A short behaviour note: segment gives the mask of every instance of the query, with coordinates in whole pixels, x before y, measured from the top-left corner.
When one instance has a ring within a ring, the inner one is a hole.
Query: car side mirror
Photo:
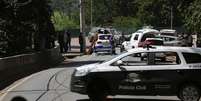
[[[123,65],[123,61],[121,60],[119,60],[116,62],[118,66]]]

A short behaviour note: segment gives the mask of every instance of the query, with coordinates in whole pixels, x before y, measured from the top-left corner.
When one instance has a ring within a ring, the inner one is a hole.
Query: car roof
[[[164,39],[158,38],[146,38],[146,40],[162,40]]]
[[[148,28],[143,28],[145,29],[140,29],[133,33],[132,34],[132,35],[136,34],[140,34],[151,33],[152,32],[153,34],[153,32],[157,34],[161,33],[157,30]]]
[[[179,38],[176,36],[164,35],[157,35],[160,37],[164,37],[175,38]]]
[[[176,33],[176,30],[170,29],[161,29],[160,32],[163,33]]]
[[[187,47],[173,47],[169,46],[171,47],[167,46],[152,46],[156,48],[149,48],[149,51],[156,52],[167,51],[180,52],[193,53],[197,53],[201,54],[201,48],[197,48]],[[130,52],[138,52],[139,51],[140,52],[147,51],[147,48],[137,48],[135,49],[131,49],[127,51]]]

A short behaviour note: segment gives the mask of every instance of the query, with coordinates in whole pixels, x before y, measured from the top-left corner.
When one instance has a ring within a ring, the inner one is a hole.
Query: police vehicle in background
[[[149,28],[142,28],[144,29],[140,29],[131,35],[131,37],[129,41],[126,41],[122,43],[121,50],[126,50],[126,51],[130,49],[142,47],[143,45],[141,44],[144,44],[146,39],[148,38],[152,38],[153,41],[164,41],[161,39],[156,37],[160,32],[157,30]],[[160,44],[160,43],[164,43],[163,42],[159,42],[157,45],[162,45],[164,44]],[[152,45],[154,45],[153,43]]]
[[[98,40],[95,42],[94,51],[97,55],[99,52],[106,52],[112,54],[113,52],[114,50],[115,52],[115,48],[112,47],[114,47],[112,42],[113,40],[112,36],[113,38],[112,34],[98,34]]]
[[[153,96],[157,95],[166,96],[177,96],[183,101],[197,101],[200,99],[201,89],[201,49],[197,48],[183,47],[165,47],[159,46],[161,47],[149,48],[140,48],[128,50],[128,52],[122,54],[108,61],[102,63],[98,63],[87,65],[82,66],[75,69],[74,73],[72,74],[71,85],[71,91],[83,94],[87,94],[92,101],[104,101],[108,95],[144,95]]]

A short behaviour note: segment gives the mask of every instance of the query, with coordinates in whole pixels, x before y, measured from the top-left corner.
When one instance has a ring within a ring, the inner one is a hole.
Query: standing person
[[[60,32],[58,35],[58,40],[60,48],[60,52],[63,53],[64,45],[64,34]]]
[[[185,33],[183,33],[182,36],[182,47],[187,47],[188,45],[188,35]]]
[[[90,39],[91,46],[90,44],[89,49],[87,53],[90,54],[94,53],[93,52],[94,47],[96,42],[98,39],[98,33],[95,33],[95,35],[93,35]]]
[[[115,51],[115,44],[114,37],[112,36],[110,36],[110,41],[112,49],[112,54],[116,54]]]
[[[64,48],[65,54],[68,50],[68,38],[67,31],[65,31],[64,34]]]
[[[67,45],[70,52],[71,50],[71,34],[69,30],[67,32],[67,36],[68,40],[67,38]]]
[[[192,47],[192,37],[190,33],[188,33],[187,39],[187,43],[188,47]]]
[[[192,47],[197,48],[197,33],[193,33],[192,38]]]
[[[84,43],[83,34],[84,33],[80,32],[79,39],[80,49],[80,53],[83,53],[83,45]]]

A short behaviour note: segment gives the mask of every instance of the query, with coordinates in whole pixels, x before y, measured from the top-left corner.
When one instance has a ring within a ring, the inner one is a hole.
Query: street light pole
[[[93,0],[91,0],[91,15],[90,13],[91,17],[91,30],[93,26]]]
[[[173,26],[173,7],[171,5],[171,30]]]
[[[84,8],[83,10],[84,6],[83,0],[79,0],[80,4],[80,32],[84,32],[85,27],[84,29],[85,22],[84,19]]]
[[[85,53],[86,47],[86,43],[85,36],[86,36],[85,33],[86,35],[85,28],[85,17],[84,13],[85,15],[84,8],[84,4],[83,0],[79,0],[80,6],[80,32],[84,33],[83,34],[83,49]]]

